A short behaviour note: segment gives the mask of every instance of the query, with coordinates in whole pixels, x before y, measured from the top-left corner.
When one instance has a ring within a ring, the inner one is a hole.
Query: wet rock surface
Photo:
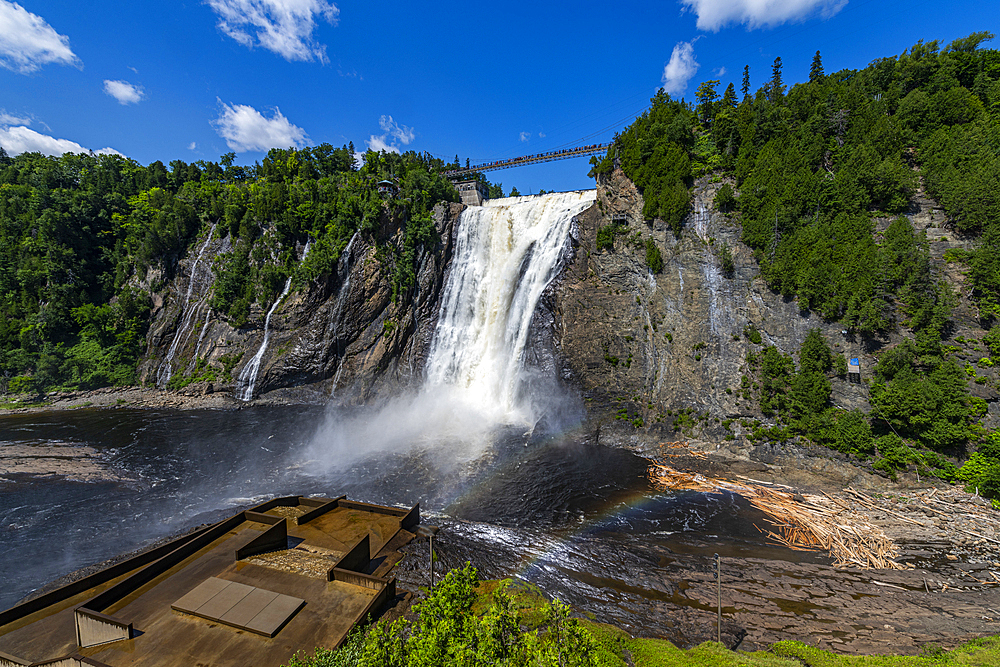
[[[792,551],[775,546],[695,533],[665,538],[604,532],[560,535],[444,518],[434,542],[436,578],[470,560],[484,578],[519,577],[539,586],[548,595],[573,604],[581,615],[623,627],[634,635],[665,638],[684,648],[716,638],[718,584],[713,553],[721,553],[722,634],[725,645],[746,650],[764,649],[773,642],[794,639],[838,652],[856,654],[878,653],[919,654],[923,645],[932,642],[948,648],[978,636],[1000,633],[1000,543],[982,539],[966,545],[961,522],[938,525],[921,519],[936,503],[931,488],[877,499],[887,511],[868,509],[843,492],[833,496],[867,515],[901,544],[901,570],[834,569],[822,554]],[[405,547],[406,557],[396,570],[401,585],[413,589],[429,584],[428,541],[422,538]],[[940,491],[960,512],[976,511],[982,537],[996,540],[1000,519],[966,493]]]

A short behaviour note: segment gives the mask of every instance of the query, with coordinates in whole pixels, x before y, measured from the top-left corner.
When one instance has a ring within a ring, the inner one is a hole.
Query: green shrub
[[[733,277],[735,270],[735,262],[731,250],[727,244],[723,243],[720,248],[719,254],[721,270],[724,276],[729,277]]]
[[[646,266],[655,274],[661,273],[663,269],[663,261],[661,253],[652,238],[647,238],[645,245],[646,252],[645,257]]]
[[[9,379],[7,391],[14,394],[30,393],[34,393],[36,386],[35,379],[31,376],[16,376]]]
[[[728,183],[724,183],[718,190],[714,199],[715,206],[720,212],[728,213],[734,210],[737,205],[737,200],[733,189]]]
[[[618,225],[610,224],[599,227],[596,237],[596,247],[597,251],[605,250],[609,251],[613,251],[615,238]]]

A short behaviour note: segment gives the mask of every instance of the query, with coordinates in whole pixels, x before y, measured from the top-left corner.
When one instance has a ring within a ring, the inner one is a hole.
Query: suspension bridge
[[[608,142],[603,144],[595,144],[506,159],[446,171],[442,174],[453,181],[481,172],[512,168],[526,165],[605,153],[613,144]]]

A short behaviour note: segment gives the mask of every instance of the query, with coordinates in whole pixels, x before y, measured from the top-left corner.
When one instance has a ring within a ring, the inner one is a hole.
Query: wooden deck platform
[[[163,666],[204,664],[213,666],[282,665],[298,650],[338,646],[355,624],[377,610],[388,594],[395,595],[394,580],[383,577],[402,556],[395,550],[413,538],[398,510],[342,501],[344,505],[327,508],[300,526],[295,520],[317,505],[287,505],[262,509],[269,518],[247,512],[251,519],[232,520],[202,545],[188,546],[188,553],[171,564],[167,556],[145,567],[161,566],[158,572],[139,567],[0,626],[0,651],[28,664],[79,654],[112,667],[123,665]],[[80,606],[133,627],[133,638],[82,647],[74,611]],[[237,560],[235,554],[273,527],[264,521],[286,522],[287,542],[283,548]],[[280,555],[305,550],[310,556],[310,568],[284,567]],[[116,586],[126,592],[100,610],[87,605],[96,599],[102,607]],[[370,552],[358,560],[359,545],[367,536]],[[130,591],[129,581],[146,581]],[[407,517],[408,528],[415,529],[412,515]],[[353,549],[351,564],[346,563]]]

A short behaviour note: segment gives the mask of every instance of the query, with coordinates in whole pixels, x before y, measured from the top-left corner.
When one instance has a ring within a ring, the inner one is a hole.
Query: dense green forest
[[[224,155],[219,162],[155,162],[146,166],[116,155],[64,155],[56,158],[28,152],[12,158],[0,149],[0,360],[1,389],[20,392],[135,384],[137,360],[143,352],[151,304],[148,291],[161,289],[177,270],[177,262],[197,239],[205,239],[210,230],[218,237],[231,235],[232,250],[215,259],[216,282],[210,304],[236,328],[246,323],[253,303],[268,307],[289,277],[297,287],[335,269],[339,255],[356,232],[374,234],[384,215],[399,221],[405,231],[401,245],[384,244],[381,254],[396,292],[408,290],[415,278],[415,252],[420,245],[437,243],[430,209],[438,202],[458,200],[452,184],[438,174],[446,165],[426,154],[366,153],[360,169],[355,163],[353,146],[322,145],[307,149],[271,150],[261,162],[249,167],[233,165],[234,154]],[[377,193],[377,181],[392,178],[399,184],[399,196],[387,202]],[[298,263],[294,249],[311,239],[313,245],[305,261]]]
[[[899,327],[910,332],[908,339],[883,353],[870,381],[870,415],[830,408],[830,376],[846,372],[845,360],[831,352],[818,334],[807,339],[797,361],[754,341],[741,391],[777,424],[771,428],[749,423],[758,439],[786,440],[797,436],[875,461],[876,467],[890,474],[913,463],[925,474],[963,480],[990,496],[1000,496],[1000,437],[985,433],[980,424],[986,403],[968,394],[968,370],[957,363],[946,344],[955,297],[931,262],[927,239],[905,216],[922,177],[927,193],[941,203],[959,232],[979,237],[975,251],[950,253],[949,260],[965,262],[973,298],[986,327],[1000,320],[1000,52],[982,46],[994,36],[983,31],[949,43],[919,42],[899,56],[878,59],[863,69],[825,73],[820,52],[812,59],[809,81],[786,87],[779,56],[765,83],[752,93],[748,66],[739,93],[732,84],[719,96],[717,80],[702,83],[693,104],[658,93],[647,112],[616,137],[614,149],[601,160],[592,159],[594,175],[611,171],[616,161],[643,193],[646,218],[660,217],[679,235],[689,204],[688,188],[695,176],[710,174],[724,181],[715,202],[718,209],[733,214],[768,286],[865,340],[883,341]],[[985,339],[991,355],[1000,354],[1000,331],[995,327]],[[961,461],[977,444],[979,451],[961,470],[948,460]],[[876,219],[891,220],[884,232],[876,233]]]

